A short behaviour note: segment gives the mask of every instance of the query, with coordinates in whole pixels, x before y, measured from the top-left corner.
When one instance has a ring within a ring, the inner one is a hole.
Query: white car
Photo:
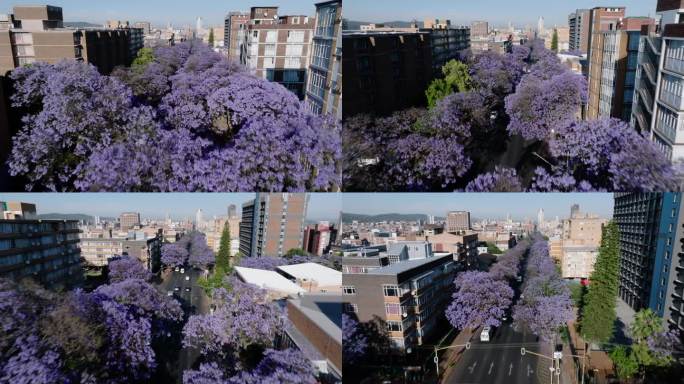
[[[175,272],[179,272],[179,267],[175,267]]]
[[[489,342],[490,340],[491,327],[489,326],[485,326],[482,331],[480,335],[480,341],[483,342]]]
[[[189,281],[190,279],[189,275],[188,277],[187,275],[185,278],[186,281]]]
[[[181,274],[184,274],[185,273],[185,269],[183,268],[181,268],[180,271]]]
[[[167,294],[167,296],[173,296],[173,291],[168,291]]]

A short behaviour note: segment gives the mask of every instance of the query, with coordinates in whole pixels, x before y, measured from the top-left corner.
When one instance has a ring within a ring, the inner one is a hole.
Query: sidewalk
[[[607,377],[614,376],[614,370],[612,361],[605,351],[592,351],[586,356],[585,367],[585,374],[594,371],[595,383],[599,384],[608,383]],[[570,348],[570,354],[581,356],[578,358],[568,359],[564,359],[563,367],[571,372],[581,372],[582,364],[582,358],[584,355],[584,350],[585,346],[584,341],[575,329],[575,321],[570,321],[568,325],[570,336],[570,345],[565,345],[564,348]],[[578,374],[570,383],[577,383],[577,379],[582,377]]]
[[[460,347],[456,348],[450,349],[441,352],[440,365],[439,370],[443,373],[441,377],[446,377],[448,373],[448,370],[456,364],[462,355],[465,350],[465,347]],[[471,329],[467,329],[460,332],[449,345],[463,345],[471,341],[475,334]]]

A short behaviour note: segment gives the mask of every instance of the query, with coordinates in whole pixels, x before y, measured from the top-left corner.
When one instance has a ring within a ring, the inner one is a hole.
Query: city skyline
[[[521,219],[528,218],[536,221],[538,209],[543,208],[546,219],[569,217],[571,206],[578,203],[581,211],[596,214],[606,218],[612,217],[613,205],[613,194],[599,193],[490,193],[483,194],[473,193],[379,193],[377,194],[344,194],[342,201],[343,212],[347,213],[372,215],[393,213],[404,214],[423,214],[444,217],[448,211],[463,210],[471,212],[471,216],[480,219],[505,218],[508,213],[514,219]]]
[[[223,27],[225,15],[231,11],[237,11],[248,12],[249,8],[258,4],[251,1],[241,0],[235,0],[225,4],[208,1],[194,1],[190,7],[188,3],[178,2],[167,2],[159,0],[153,0],[142,2],[127,0],[121,0],[114,3],[105,3],[82,0],[54,0],[49,2],[50,5],[63,7],[65,22],[86,22],[101,24],[108,20],[120,20],[133,22],[148,21],[158,26],[165,26],[170,22],[176,27],[195,26],[197,17],[202,17],[204,27],[212,26]],[[272,3],[280,8],[281,14],[306,15],[311,16],[315,14],[315,2],[306,0],[290,0],[281,4]],[[29,0],[17,0],[3,5],[0,9],[0,13],[12,13],[12,7],[16,5],[34,5],[39,3]]]
[[[589,0],[579,0],[572,2],[551,2],[540,0],[522,0],[514,2],[485,1],[473,2],[453,2],[441,0],[429,0],[421,2],[418,10],[413,2],[399,3],[387,0],[377,0],[373,2],[367,2],[359,0],[347,0],[344,17],[349,20],[367,22],[411,21],[415,20],[422,21],[426,18],[450,19],[456,25],[467,25],[476,20],[484,20],[490,22],[490,27],[498,25],[503,26],[511,22],[516,26],[521,27],[527,24],[536,27],[539,16],[544,17],[545,27],[562,26],[567,26],[568,20],[568,15],[577,9],[590,8],[607,5]],[[654,16],[656,1],[630,0],[625,0],[617,3],[612,2],[608,5],[623,6],[627,7],[627,16]],[[491,10],[496,7],[496,11]]]
[[[205,220],[215,216],[226,216],[229,205],[236,204],[238,217],[241,213],[242,204],[255,197],[255,193],[219,193],[215,194],[203,193],[184,194],[180,193],[157,194],[153,193],[129,194],[104,193],[54,194],[19,193],[2,193],[0,197],[0,201],[19,201],[36,204],[38,214],[58,213],[63,214],[84,214],[105,217],[117,217],[124,212],[139,212],[142,219],[164,219],[168,213],[172,219],[182,219],[189,218],[194,220],[198,208],[202,209]],[[340,195],[333,193],[311,193],[306,218],[311,221],[322,221],[326,220],[336,222],[341,208]]]

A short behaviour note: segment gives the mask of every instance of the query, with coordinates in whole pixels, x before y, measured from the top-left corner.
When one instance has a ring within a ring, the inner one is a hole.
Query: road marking
[[[489,372],[488,370],[488,375],[491,375],[492,370],[494,365],[493,361],[490,365]]]
[[[468,369],[470,372],[470,374],[472,374],[477,364],[477,360],[473,365],[468,367]]]
[[[533,374],[533,369],[532,371],[529,364],[527,364],[527,376],[529,377],[532,372]]]
[[[508,375],[511,376],[513,367],[513,363],[510,363],[509,367],[509,371]]]

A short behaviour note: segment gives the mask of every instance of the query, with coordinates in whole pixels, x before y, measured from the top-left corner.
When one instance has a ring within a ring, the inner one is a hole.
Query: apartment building
[[[0,201],[0,219],[12,220],[13,219],[23,219],[27,220],[36,218],[37,213],[35,204],[21,202],[15,201],[10,201],[6,202]]]
[[[389,259],[386,252],[381,253],[381,249],[371,247],[369,248],[361,248],[343,251],[342,266],[343,272],[344,274],[367,273],[376,269],[389,265]],[[385,250],[387,249],[383,246]]]
[[[0,219],[0,277],[18,280],[30,278],[50,289],[68,289],[79,285],[83,279],[83,272],[81,266],[81,256],[79,246],[79,230],[77,221],[40,220],[32,220],[18,219],[12,220]]]
[[[342,1],[338,0],[316,3],[316,13],[306,94],[307,107],[316,114],[328,114],[342,118]]]
[[[455,233],[463,231],[471,230],[471,225],[470,212],[466,211],[452,211],[447,213],[446,222],[446,231],[450,233]]]
[[[432,339],[440,334],[438,325],[444,318],[444,310],[450,300],[453,287],[453,282],[458,266],[452,254],[448,254],[425,259],[406,261],[379,268],[363,273],[343,275],[343,311],[363,322],[371,321],[377,318],[381,319],[387,329],[389,336],[398,350],[405,353],[408,348],[430,343]]]
[[[632,109],[641,33],[642,28],[648,28],[654,25],[655,19],[643,17],[630,17],[622,19],[615,25],[613,30],[601,31],[592,34],[589,76],[589,99],[586,112],[588,118],[604,118],[611,117],[621,119],[627,122],[631,121]]]
[[[81,255],[85,263],[89,267],[104,267],[108,265],[111,258],[123,255],[127,255],[139,260],[147,270],[151,271],[156,273],[159,269],[161,261],[161,247],[163,240],[163,236],[161,232],[156,237],[144,240],[134,240],[115,238],[82,238],[80,242],[81,250]]]
[[[478,254],[477,250],[479,243],[478,233],[471,231],[458,234],[450,233],[443,233],[422,237],[426,242],[430,243],[434,252],[441,253],[450,253],[454,255],[454,259],[467,265],[473,265],[476,261]]]
[[[305,194],[275,193],[257,193],[256,198],[243,204],[242,220],[240,224],[240,251],[244,257],[282,257],[291,249],[303,247],[304,225],[307,209],[309,196]]]
[[[675,324],[681,328],[684,324],[682,317],[682,286],[684,279],[680,239],[684,230],[684,211],[681,207],[682,203],[682,193],[615,193],[614,220],[618,225],[620,233],[620,278],[619,297],[636,311],[649,308],[664,319],[665,323]]]
[[[120,230],[124,231],[128,230],[140,225],[140,214],[135,212],[126,212],[119,215]]]
[[[75,59],[94,64],[102,74],[109,74],[117,65],[129,65],[143,44],[142,30],[134,28],[116,29],[72,29],[63,27],[62,8],[51,6],[15,6],[12,15],[4,16],[0,21],[0,76],[19,66],[37,62],[55,63],[64,59]]]
[[[488,37],[489,33],[489,26],[487,21],[473,21],[471,24],[471,36],[474,37]]]
[[[426,104],[425,92],[433,76],[431,37],[428,32],[400,31],[369,31],[343,31],[344,66],[345,68],[344,85],[346,92],[343,117],[352,116],[363,113],[371,113],[381,116],[388,115],[395,111]]]
[[[250,13],[250,18],[246,26],[245,38],[241,53],[241,63],[257,76],[279,83],[294,93],[302,100],[304,99],[307,68],[309,63],[311,45],[314,28],[314,20],[305,15],[289,16],[278,16],[278,7],[252,7]]]
[[[570,14],[568,18],[569,34],[569,51],[578,51],[584,54],[588,54],[590,37],[589,33],[590,9],[577,9],[576,11]]]
[[[242,46],[245,40],[246,26],[250,20],[250,16],[248,13],[238,12],[231,12],[225,17],[224,34],[224,45],[227,51],[228,57],[234,60],[239,60],[241,54]]]
[[[443,77],[442,67],[451,60],[460,59],[461,53],[471,48],[470,47],[471,31],[469,26],[453,26],[450,20],[428,19],[424,23],[424,27],[417,30],[422,32],[426,32],[430,34],[432,53],[433,77],[438,78]]]

